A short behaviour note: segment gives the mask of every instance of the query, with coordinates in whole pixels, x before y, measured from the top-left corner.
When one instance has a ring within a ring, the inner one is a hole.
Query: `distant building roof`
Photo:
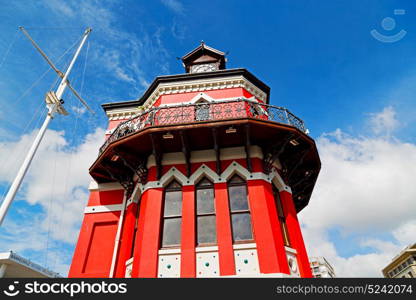
[[[29,278],[51,278],[62,277],[57,273],[49,270],[23,257],[22,257],[11,251],[6,252],[0,252],[0,268],[3,269],[0,277],[5,277],[20,278],[24,277]]]
[[[401,263],[402,260],[406,257],[410,255],[415,255],[416,253],[416,243],[412,244],[403,249],[400,253],[395,256],[387,266],[383,268],[382,272],[385,277],[389,271],[397,265]]]

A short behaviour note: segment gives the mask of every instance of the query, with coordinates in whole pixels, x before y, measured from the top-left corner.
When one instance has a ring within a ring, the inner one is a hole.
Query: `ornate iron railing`
[[[217,101],[208,103],[184,104],[170,106],[154,107],[118,125],[100,149],[100,154],[113,142],[119,139],[148,127],[157,126],[202,122],[234,119],[247,118],[267,120],[290,125],[297,128],[306,133],[307,132],[303,121],[285,108],[260,103],[247,99],[235,99],[237,100]]]

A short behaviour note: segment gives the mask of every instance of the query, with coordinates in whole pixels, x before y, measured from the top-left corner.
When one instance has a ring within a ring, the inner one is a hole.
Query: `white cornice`
[[[102,183],[98,183],[95,181],[91,181],[88,188],[91,191],[102,191],[119,190],[123,190],[123,188],[118,182]]]
[[[225,77],[206,79],[192,80],[179,82],[165,83],[160,83],[142,106],[146,110],[151,108],[160,96],[168,94],[176,94],[192,92],[199,92],[222,89],[233,88],[244,88],[258,99],[265,102],[267,99],[267,94],[265,93],[244,77],[241,75],[239,76]],[[105,112],[110,120],[115,120],[128,119],[141,112],[138,107],[130,107],[128,108],[121,108],[109,109]],[[223,99],[215,99],[219,101]]]
[[[84,210],[84,214],[93,213],[100,213],[117,211],[121,211],[123,206],[121,205],[123,204],[115,204],[113,205],[103,205],[91,206],[87,206]]]

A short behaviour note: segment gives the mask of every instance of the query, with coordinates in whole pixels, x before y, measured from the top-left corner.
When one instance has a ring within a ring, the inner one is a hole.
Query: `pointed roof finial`
[[[200,42],[203,47],[205,44],[205,43],[202,39],[201,42]]]

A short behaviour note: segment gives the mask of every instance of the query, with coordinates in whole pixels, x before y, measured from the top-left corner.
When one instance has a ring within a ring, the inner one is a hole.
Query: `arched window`
[[[182,188],[180,184],[175,180],[174,180],[165,188],[164,195],[163,222],[162,247],[176,247],[180,246],[181,240],[181,232],[182,210]]]
[[[217,242],[216,229],[216,220],[214,200],[214,187],[213,183],[206,178],[203,178],[196,186],[196,210],[197,236],[197,241],[198,245],[205,244],[214,244]]]
[[[232,227],[233,238],[234,242],[245,241],[253,240],[253,236],[251,222],[251,218],[247,194],[247,188],[246,183],[240,176],[234,175],[228,182],[228,194],[230,206],[230,210]]]
[[[287,227],[286,220],[283,212],[283,208],[279,192],[275,186],[273,184],[273,191],[275,202],[277,209],[278,217],[281,228],[282,233],[285,247],[286,246],[290,246],[290,242]]]

